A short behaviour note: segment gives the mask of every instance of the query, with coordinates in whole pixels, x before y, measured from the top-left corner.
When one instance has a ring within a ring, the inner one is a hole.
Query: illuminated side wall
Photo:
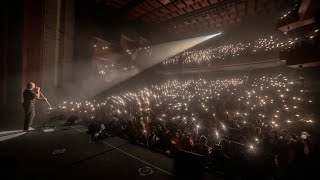
[[[43,85],[43,89],[46,93],[49,99],[53,100],[57,99],[57,94],[64,94],[63,89],[71,83],[72,79],[73,46],[74,44],[74,24],[75,20],[74,4],[74,0],[45,0],[44,10],[44,21],[43,44],[43,49],[42,76],[44,77],[42,81]]]

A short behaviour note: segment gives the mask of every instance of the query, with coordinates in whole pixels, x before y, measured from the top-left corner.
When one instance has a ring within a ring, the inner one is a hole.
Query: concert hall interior
[[[1,4],[0,53],[1,60],[0,73],[0,179],[101,179],[172,179],[176,178],[254,180],[320,179],[317,170],[320,159],[320,50],[320,0],[3,0]]]

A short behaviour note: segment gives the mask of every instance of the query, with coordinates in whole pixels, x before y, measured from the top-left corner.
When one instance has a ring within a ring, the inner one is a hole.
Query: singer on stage
[[[30,126],[32,125],[35,114],[35,105],[36,99],[39,100],[45,100],[46,102],[46,98],[42,96],[43,97],[39,97],[41,96],[40,89],[40,87],[36,87],[34,83],[33,82],[29,82],[28,84],[27,82],[27,88],[23,93],[23,97],[24,101],[23,102],[23,106],[25,114],[24,125],[24,130],[26,131],[30,131],[35,129]]]

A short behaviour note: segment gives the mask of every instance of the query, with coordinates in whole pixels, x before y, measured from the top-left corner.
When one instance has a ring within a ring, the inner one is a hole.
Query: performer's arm
[[[36,99],[38,100],[42,100],[46,101],[46,99],[47,98],[43,97],[43,95],[41,95],[40,91],[40,87],[36,87],[35,90],[36,88]]]
[[[42,100],[46,101],[47,99],[44,97],[40,97],[36,99],[38,100]]]
[[[36,98],[39,99],[40,97],[40,87],[35,87],[36,93]]]

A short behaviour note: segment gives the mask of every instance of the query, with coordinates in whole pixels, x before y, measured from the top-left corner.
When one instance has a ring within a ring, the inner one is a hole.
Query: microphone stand
[[[52,109],[52,107],[45,96],[43,94],[39,89],[40,94],[45,100],[48,105],[49,105],[50,109]],[[46,121],[45,119],[43,127],[48,127],[46,125]]]
[[[45,98],[46,103],[48,104],[51,109],[52,107],[45,96],[43,94],[41,91],[39,91],[42,97]]]

